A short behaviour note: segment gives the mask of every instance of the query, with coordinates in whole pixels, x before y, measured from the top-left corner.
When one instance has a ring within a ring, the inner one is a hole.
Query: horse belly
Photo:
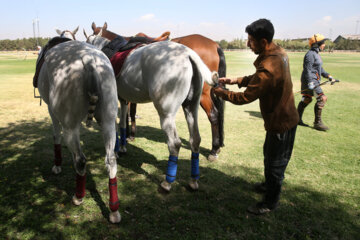
[[[147,103],[151,101],[148,92],[144,87],[144,86],[133,84],[129,84],[131,83],[125,80],[126,81],[120,80],[116,81],[118,82],[117,86],[118,96],[125,100],[129,102],[138,103]]]

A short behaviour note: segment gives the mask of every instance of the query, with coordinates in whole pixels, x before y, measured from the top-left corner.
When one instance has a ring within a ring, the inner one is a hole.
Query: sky
[[[33,37],[33,21],[38,19],[39,31],[36,26],[36,36],[45,37],[53,37],[57,35],[55,29],[64,30],[74,30],[77,26],[81,26],[76,36],[78,40],[85,40],[83,29],[88,33],[92,33],[90,24],[94,21],[97,26],[101,26],[107,21],[109,31],[126,36],[132,36],[139,32],[143,32],[150,36],[158,36],[165,31],[170,31],[173,38],[195,33],[201,34],[217,41],[224,39],[228,41],[236,39],[248,39],[244,29],[252,22],[260,18],[267,18],[272,22],[275,28],[275,39],[307,38],[316,33],[320,33],[333,40],[339,35],[360,33],[360,0],[329,0],[325,1],[291,0],[284,1],[276,0],[255,0],[251,1],[233,0],[140,0],[126,1],[120,0],[114,1],[100,0],[96,1],[88,0],[62,0],[58,1],[44,0],[1,0],[2,9],[0,17],[0,39],[17,39]]]

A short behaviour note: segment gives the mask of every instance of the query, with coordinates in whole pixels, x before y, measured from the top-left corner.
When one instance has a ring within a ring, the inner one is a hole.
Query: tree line
[[[336,43],[332,42],[333,41],[328,40],[325,42],[326,46],[325,51],[342,50],[349,50],[360,51],[360,41],[343,39]],[[284,40],[274,39],[274,42],[278,45],[287,50],[292,51],[307,51],[309,48],[308,41],[306,40],[290,40],[286,39]],[[218,43],[222,49],[226,49],[230,50],[237,49],[246,49],[247,47],[247,40],[239,39],[235,39],[232,41],[228,42],[225,40],[218,41]]]
[[[0,40],[0,51],[28,50],[37,50],[38,45],[42,47],[46,45],[50,38],[22,38],[24,39],[8,40],[10,39]],[[326,41],[326,51],[341,50],[353,50],[360,51],[360,41],[349,40],[343,39],[336,43],[329,40]],[[292,51],[304,51],[309,50],[308,41],[294,40],[281,40],[275,39],[274,42],[285,49]],[[237,49],[247,49],[247,40],[237,38],[229,42],[225,40],[217,41],[221,48],[230,50]]]
[[[10,39],[0,40],[0,51],[5,51],[24,50],[37,50],[37,46],[41,46],[42,47],[46,45],[46,43],[51,39],[49,38],[22,38],[24,39],[8,40]]]

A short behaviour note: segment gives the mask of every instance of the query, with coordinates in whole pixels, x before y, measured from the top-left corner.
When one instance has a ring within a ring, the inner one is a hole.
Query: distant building
[[[360,41],[360,35],[339,35],[334,41],[334,43],[338,43],[341,40],[347,40],[356,41]]]

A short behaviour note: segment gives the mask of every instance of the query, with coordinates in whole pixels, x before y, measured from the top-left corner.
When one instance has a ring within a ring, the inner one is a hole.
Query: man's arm
[[[239,85],[244,86],[243,84],[246,84],[247,88],[244,92],[236,92],[225,90],[220,87],[214,88],[214,93],[218,96],[224,99],[224,100],[232,102],[234,104],[240,105],[249,103],[257,99],[262,95],[263,95],[266,90],[269,83],[270,78],[272,77],[270,73],[264,69],[259,71],[258,71],[253,75],[251,75],[251,78],[245,77],[242,80]]]

